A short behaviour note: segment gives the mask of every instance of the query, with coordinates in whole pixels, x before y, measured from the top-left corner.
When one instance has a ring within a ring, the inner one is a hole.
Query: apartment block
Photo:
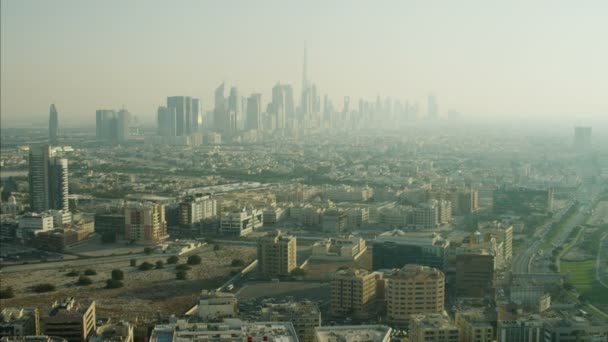
[[[261,276],[268,277],[288,276],[297,266],[296,251],[297,245],[295,236],[285,235],[279,230],[274,234],[268,235],[259,239],[257,243],[258,269]]]

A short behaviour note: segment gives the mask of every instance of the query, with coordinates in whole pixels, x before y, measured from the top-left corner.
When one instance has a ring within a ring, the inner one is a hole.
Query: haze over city
[[[0,251],[0,342],[608,342],[608,43],[608,3],[559,1],[285,1],[1,0]]]
[[[339,109],[344,96],[373,101],[379,96],[425,104],[428,93],[437,95],[443,117],[452,108],[466,117],[480,119],[558,119],[569,125],[604,121],[608,112],[608,47],[602,43],[608,35],[608,4],[603,1],[587,1],[584,6],[570,1],[518,1],[503,3],[471,0],[445,3],[436,1],[384,1],[376,4],[354,1],[263,2],[225,1],[214,3],[203,1],[8,1],[2,1],[1,64],[2,123],[5,127],[44,122],[48,103],[54,103],[61,109],[66,125],[90,124],[96,108],[127,108],[144,122],[154,122],[157,107],[167,95],[184,93],[201,98],[202,111],[213,111],[213,90],[222,82],[237,86],[242,94],[261,93],[264,105],[270,101],[270,89],[277,82],[293,84],[295,93],[300,94],[304,45],[308,45],[309,78],[316,83],[320,94],[328,94]]]

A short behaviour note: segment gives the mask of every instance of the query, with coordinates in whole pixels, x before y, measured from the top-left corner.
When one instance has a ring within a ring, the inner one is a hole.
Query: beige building
[[[321,326],[321,314],[318,308],[314,303],[307,301],[301,302],[294,302],[274,304],[266,304],[259,314],[258,321],[271,322],[275,321],[280,322],[292,322],[300,342],[316,342],[315,335],[315,328]]]
[[[410,316],[409,337],[412,342],[459,342],[459,332],[457,327],[450,321],[449,317],[442,314],[435,313],[431,314],[415,314]]]
[[[268,277],[287,276],[290,272],[297,268],[296,249],[297,249],[296,236],[285,235],[278,229],[276,234],[268,235],[259,239],[257,245],[258,269],[261,276]]]
[[[354,315],[358,317],[365,317],[369,316],[369,309],[376,296],[376,279],[375,274],[362,269],[353,270],[353,269],[338,270],[334,276],[331,283],[331,311],[333,315],[342,316],[347,316]]]
[[[94,301],[86,304],[76,302],[73,297],[69,297],[60,302],[58,301],[54,302],[49,311],[42,314],[40,318],[41,330],[42,334],[50,336],[56,336],[64,338],[69,342],[80,342],[87,341],[89,337],[93,334],[96,329],[96,313]]]
[[[165,218],[165,214],[164,205],[149,202],[147,203],[129,203],[125,208],[125,239],[141,242],[154,243],[160,243],[168,238],[167,231],[167,224]]]
[[[459,330],[459,342],[490,342],[494,341],[494,330],[492,325],[481,310],[475,309],[457,312],[455,318],[455,323]]]
[[[441,313],[444,311],[445,289],[445,276],[440,270],[426,266],[408,264],[396,272],[387,279],[386,299],[387,307],[387,320],[396,324],[404,324],[408,322],[411,314],[430,313]]]

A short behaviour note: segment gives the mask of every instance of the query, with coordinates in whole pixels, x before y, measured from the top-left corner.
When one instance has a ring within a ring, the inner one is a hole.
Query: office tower
[[[159,243],[163,241],[168,237],[167,232],[167,227],[165,217],[164,205],[153,203],[129,203],[125,208],[125,231],[124,236],[126,240],[154,243]]]
[[[50,159],[49,170],[50,179],[49,184],[49,194],[50,208],[53,209],[62,210],[66,212],[69,211],[68,191],[69,187],[68,178],[68,159],[55,157]]]
[[[214,127],[216,131],[222,134],[228,134],[230,125],[229,123],[229,119],[227,111],[227,105],[225,95],[224,96],[225,90],[224,91],[225,86],[223,82],[215,91],[214,98],[215,102],[214,113]]]
[[[257,244],[258,269],[261,276],[270,278],[289,275],[297,266],[296,253],[297,247],[296,236],[284,235],[279,229],[275,234],[271,234],[259,239]]]
[[[435,96],[433,95],[429,95],[428,97],[427,112],[427,118],[431,120],[435,120],[439,118],[439,111],[437,101]]]
[[[459,342],[459,332],[457,327],[450,321],[449,317],[443,315],[443,314],[434,313],[432,314],[415,314],[410,316],[409,329],[409,337],[412,342]]]
[[[42,334],[50,336],[56,336],[64,338],[69,342],[86,342],[96,329],[96,310],[95,301],[84,303],[78,303],[72,296],[61,301],[55,301],[47,312],[43,312],[40,317],[41,329]]]
[[[234,134],[244,128],[244,121],[242,117],[241,102],[238,91],[237,87],[231,87],[228,99],[228,113],[235,113],[231,115],[231,121],[230,126]]]
[[[200,100],[197,98],[192,98],[191,101],[190,115],[189,128],[189,133],[197,133],[200,129],[200,124],[199,124],[201,112],[200,104]]]
[[[444,309],[445,291],[445,277],[443,272],[434,268],[418,265],[408,264],[387,278],[386,289],[387,317],[389,321],[398,324],[406,324],[409,320],[411,314],[430,313],[442,313]]]
[[[49,112],[49,141],[51,145],[56,145],[58,137],[57,138],[58,132],[58,113],[54,104],[51,104]]]
[[[456,295],[460,297],[478,298],[493,297],[496,266],[495,256],[486,252],[466,253],[455,256],[455,268],[456,272],[455,281]]]
[[[131,120],[131,113],[124,109],[118,111],[116,119],[116,131],[115,135],[118,142],[123,142],[128,140],[130,136],[130,127],[129,127]]]
[[[261,110],[261,94],[252,94],[247,100],[247,110],[245,130],[253,130],[262,129],[260,124],[262,111]]]
[[[167,108],[173,108],[175,111],[175,136],[181,136],[189,134],[188,132],[190,124],[189,120],[191,120],[191,98],[183,96],[174,96],[170,97],[167,97]]]
[[[443,270],[445,266],[445,263],[449,241],[442,239],[438,234],[430,232],[404,232],[399,230],[395,230],[379,234],[373,244],[373,256],[372,261],[374,270],[389,268],[400,268],[407,264],[417,264],[432,267]]]
[[[159,106],[158,111],[157,122],[158,128],[158,132],[159,136],[172,137],[176,136],[176,108]]]
[[[375,274],[363,269],[343,269],[336,272],[333,277],[331,283],[331,314],[337,316],[345,316],[349,317],[353,314],[355,317],[364,318],[369,317],[372,303],[376,296],[376,279]]]
[[[96,140],[115,140],[117,136],[116,132],[117,124],[117,113],[113,110],[105,110],[101,109],[96,111]]]
[[[36,212],[41,212],[51,209],[49,187],[50,177],[49,166],[51,155],[51,150],[49,145],[41,145],[39,146],[31,146],[29,153],[29,184],[30,210]]]
[[[585,151],[591,149],[591,141],[592,127],[585,127],[579,126],[574,129],[574,148],[580,151]]]

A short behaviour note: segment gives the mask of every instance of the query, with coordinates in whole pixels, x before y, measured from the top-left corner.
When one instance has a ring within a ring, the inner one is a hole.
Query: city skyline
[[[300,103],[302,76],[302,50],[307,47],[307,82],[317,84],[319,96],[328,94],[340,111],[343,98],[373,100],[378,96],[420,103],[424,112],[429,93],[436,95],[442,118],[452,108],[469,118],[547,119],[567,115],[570,124],[599,120],[608,112],[603,89],[608,89],[608,68],[603,61],[608,58],[608,50],[596,44],[608,33],[608,25],[602,23],[608,8],[604,3],[586,10],[564,2],[517,3],[490,7],[478,1],[468,1],[458,5],[440,5],[418,2],[386,3],[381,6],[366,6],[360,3],[332,3],[319,12],[314,4],[286,6],[268,1],[270,12],[249,3],[229,4],[231,16],[225,15],[224,7],[193,2],[184,24],[171,18],[180,9],[160,1],[144,7],[141,2],[98,4],[65,1],[62,5],[33,2],[4,1],[2,5],[2,124],[8,126],[43,120],[43,114],[52,102],[62,109],[62,122],[69,125],[87,123],[95,109],[125,107],[144,122],[153,122],[164,99],[175,94],[188,94],[201,99],[202,112],[213,111],[213,90],[222,82],[238,87],[241,96],[262,93],[263,109],[272,97],[272,86],[278,82],[294,86],[295,102]],[[110,15],[117,19],[124,18],[131,26],[100,30],[101,19]],[[302,29],[307,13],[316,15],[314,24]],[[175,35],[196,43],[184,45],[170,39]],[[165,13],[170,25],[153,25]],[[250,20],[260,24],[232,26]],[[380,26],[377,14],[386,16]],[[515,14],[519,20],[513,25]]]

